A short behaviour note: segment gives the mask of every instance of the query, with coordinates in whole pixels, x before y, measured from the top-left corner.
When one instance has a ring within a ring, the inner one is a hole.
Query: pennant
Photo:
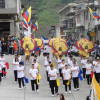
[[[7,73],[8,72],[1,71],[2,73],[6,75]]]
[[[58,78],[57,77],[56,81],[58,88],[60,86],[60,82]]]
[[[33,25],[30,27],[34,30],[33,31],[35,30],[36,31],[38,31],[38,22],[36,21],[34,25]]]
[[[22,61],[22,65],[24,66],[24,61]]]
[[[53,61],[52,64],[55,68],[56,67]]]
[[[40,69],[40,63],[38,63],[38,69]]]
[[[80,67],[79,69],[79,74],[82,74],[83,72]]]
[[[83,80],[83,78],[80,73],[78,76],[81,81]]]
[[[7,61],[5,64],[7,68],[8,70],[9,68],[9,63]]]
[[[29,80],[25,77],[24,76],[25,82],[25,83],[29,83]]]
[[[69,85],[70,84],[70,80],[67,80],[69,81],[65,84]]]
[[[91,72],[91,78],[93,78],[93,76],[94,72],[92,70]]]

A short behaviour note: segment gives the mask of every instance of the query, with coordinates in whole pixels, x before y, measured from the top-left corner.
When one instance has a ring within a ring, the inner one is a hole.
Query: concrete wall
[[[1,9],[0,7],[0,14],[17,14],[17,0],[5,0],[5,8],[3,8]]]

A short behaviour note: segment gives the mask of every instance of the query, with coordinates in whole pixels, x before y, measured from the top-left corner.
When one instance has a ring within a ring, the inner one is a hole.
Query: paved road
[[[46,82],[46,76],[45,69],[43,65],[44,65],[44,58],[41,54],[41,57],[39,59],[41,66],[40,75],[41,73],[42,78],[40,82],[41,83],[39,87],[40,87],[40,92],[38,93],[32,93],[31,88],[30,82],[29,84],[26,84],[26,89],[19,90],[18,88],[18,84],[15,84],[14,81],[13,68],[12,63],[12,59],[15,57],[11,55],[7,55],[5,56],[6,60],[10,63],[10,69],[6,71],[9,73],[7,73],[7,77],[5,80],[4,78],[1,85],[0,83],[0,100],[59,100],[59,97],[58,96],[52,97],[51,96],[51,92],[50,92],[48,84]],[[89,94],[89,92],[90,88],[87,85],[86,80],[81,82],[80,83],[80,90],[78,91],[73,91],[73,83],[71,83],[72,85],[72,94],[65,94],[64,88],[62,84],[62,81],[61,83],[60,81],[61,85],[59,88],[59,93],[63,93],[65,96],[66,100],[85,100],[87,95]],[[29,80],[29,75],[28,73],[29,69],[31,66],[32,65],[27,65],[26,68],[26,76]],[[80,64],[80,58],[76,58],[79,64]],[[65,58],[66,60],[68,59],[66,58]],[[24,60],[24,55],[23,58]],[[31,59],[33,58],[32,56]],[[57,65],[56,62],[55,64]]]

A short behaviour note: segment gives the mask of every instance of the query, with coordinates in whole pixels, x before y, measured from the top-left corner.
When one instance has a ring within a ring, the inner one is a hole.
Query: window
[[[5,8],[5,0],[0,0],[0,8]]]

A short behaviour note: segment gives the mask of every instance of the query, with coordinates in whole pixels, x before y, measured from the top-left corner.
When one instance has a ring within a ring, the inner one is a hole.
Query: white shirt
[[[36,59],[36,62],[39,63],[39,59]],[[33,58],[32,63],[34,60]]]
[[[0,61],[0,73],[2,73],[2,63]]]
[[[68,58],[68,62],[69,68],[73,67],[73,63],[71,59],[70,61],[70,58]]]
[[[71,70],[75,70],[77,71],[72,71],[72,76],[73,78],[78,77],[79,71],[79,67],[77,66],[73,67],[72,66]]]
[[[97,66],[96,68],[95,66],[96,70],[95,68],[96,73],[100,73],[100,62]]]
[[[3,68],[7,67],[6,66],[5,63],[5,61],[6,63],[5,58],[0,58],[0,62],[3,64]]]
[[[19,65],[19,62],[15,62],[15,58],[13,61],[13,64],[17,64],[15,65],[14,66],[14,70],[17,70],[17,66]]]
[[[20,71],[17,71],[17,78],[23,78],[24,76],[24,72],[22,71],[18,72]],[[24,70],[24,66],[18,67],[20,66],[17,66],[17,70]]]
[[[22,57],[20,57],[22,56],[18,57],[19,62],[23,61],[22,60]]]
[[[55,77],[50,77],[50,80],[56,80],[57,78],[58,70],[56,69],[51,70],[50,68],[48,75],[49,74],[50,75],[55,75]]]
[[[37,63],[33,63],[36,70],[37,68],[38,70],[38,63],[36,62]]]
[[[32,69],[32,67],[29,71],[29,75],[30,73],[33,77],[30,76],[30,80],[35,80],[37,79],[37,75],[38,71],[37,69]],[[33,78],[34,76],[34,79]]]
[[[91,70],[86,70],[86,75],[90,75],[92,70],[89,68],[92,68],[92,64],[90,63],[91,64],[86,64],[86,69],[90,69]]]
[[[69,69],[64,69],[63,73],[65,77],[65,80],[69,80],[70,78],[71,70]]]
[[[49,63],[46,59],[44,64],[46,67],[46,72],[47,70],[47,66],[49,66]]]
[[[58,63],[61,63],[62,61],[62,59],[58,59]],[[58,64],[58,69],[61,69],[61,64]]]
[[[81,64],[85,64],[81,66],[83,67],[81,68],[85,68],[85,66],[87,63],[87,59],[82,59],[81,62]]]
[[[50,66],[47,66],[46,69],[46,71],[49,71],[50,70]]]
[[[97,69],[96,65],[99,63],[97,61],[93,61],[93,66],[94,64],[93,68],[94,66],[93,70],[94,68],[94,73]]]
[[[65,69],[65,62],[64,64],[62,63],[60,64],[61,68],[62,68],[62,74],[63,72],[64,68]],[[64,67],[63,69],[62,67]]]

